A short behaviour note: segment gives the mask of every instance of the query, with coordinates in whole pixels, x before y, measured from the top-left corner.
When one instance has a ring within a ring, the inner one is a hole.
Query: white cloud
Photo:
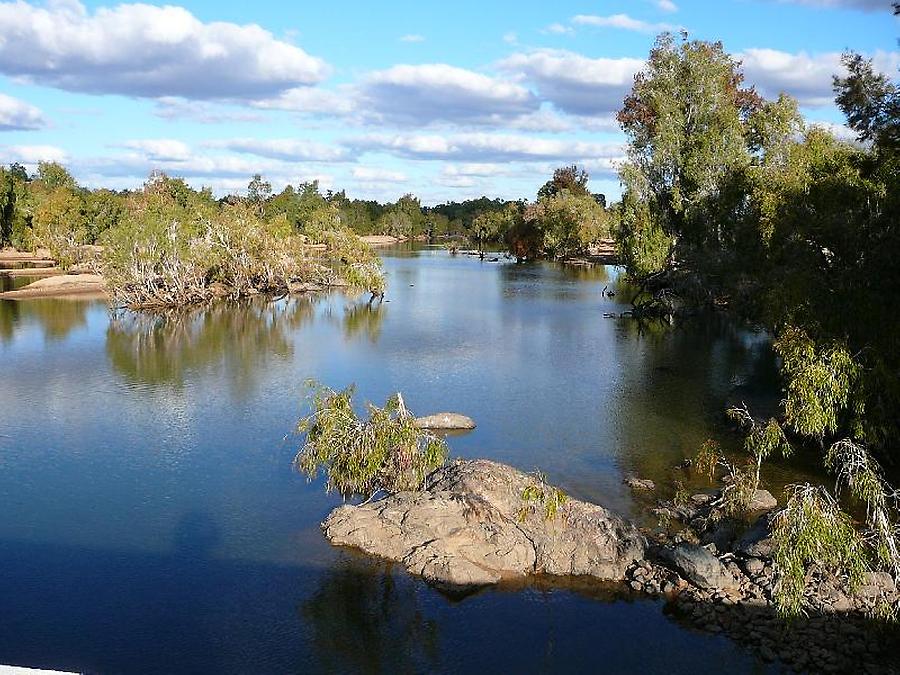
[[[644,60],[631,58],[590,58],[565,50],[542,49],[526,53],[513,54],[498,64],[500,68],[535,83],[540,95],[560,109],[573,114],[587,116],[606,115],[619,109],[626,93],[630,90],[635,73],[643,67]]]
[[[274,95],[292,87],[315,84],[327,76],[328,65],[298,47],[278,39],[259,26],[219,22],[203,23],[182,7],[123,4],[90,12],[79,1],[69,0],[39,7],[20,1],[0,3],[0,72],[62,89],[90,93],[110,93],[146,97],[177,96],[192,99],[250,99]]]
[[[622,156],[623,148],[621,144],[545,138],[512,134],[463,133],[446,135],[400,134],[370,134],[345,141],[348,146],[360,152],[382,152],[409,159],[430,160],[453,160],[465,162],[489,163],[496,162],[552,160],[569,161]]]
[[[574,29],[570,26],[565,25],[561,23],[554,23],[547,26],[543,31],[543,32],[551,34],[564,35],[570,35],[574,33]]]
[[[290,161],[323,162],[343,161],[348,159],[346,149],[315,141],[300,139],[269,139],[239,138],[217,141],[209,141],[204,144],[208,147],[221,148],[237,152],[275,159]]]
[[[824,129],[840,140],[847,142],[855,142],[857,137],[857,133],[845,125],[832,122],[820,121],[812,121],[808,123],[810,127],[816,127]]]
[[[217,124],[233,122],[258,122],[262,121],[262,115],[238,110],[229,110],[223,106],[205,101],[197,101],[176,97],[162,97],[155,101],[154,115],[167,120],[182,120],[186,119],[205,124]]]
[[[256,100],[249,103],[257,109],[266,109],[283,110],[302,113],[334,115],[343,116],[352,113],[356,107],[355,93],[349,86],[332,90],[310,87],[297,87],[285,91],[276,97]]]
[[[608,16],[586,15],[578,15],[572,18],[572,22],[577,25],[612,28],[644,33],[657,33],[667,31],[677,30],[679,27],[664,23],[651,23],[636,19],[625,14],[617,14]]]
[[[425,37],[419,34],[407,34],[400,37],[400,42],[413,43],[420,43],[425,41]]]
[[[384,183],[403,183],[407,181],[407,176],[401,172],[381,168],[365,166],[353,167],[352,176],[358,180],[369,184]]]
[[[444,64],[398,65],[385,70],[373,72],[364,77],[360,89],[360,102],[365,110],[378,121],[391,123],[425,125],[439,120],[466,123],[493,123],[538,110],[539,102],[532,92],[517,83]]]
[[[832,77],[845,71],[841,63],[841,54],[835,52],[813,55],[803,52],[794,54],[771,49],[754,48],[735,55],[743,64],[743,70],[748,83],[755,85],[765,97],[775,97],[781,92],[785,92],[797,98],[801,105],[812,107],[833,104]],[[890,74],[895,73],[900,63],[900,53],[877,52],[874,56],[873,62],[876,70]]]
[[[441,171],[442,176],[450,178],[465,177],[491,177],[509,174],[509,165],[500,163],[464,163],[462,164],[448,164],[443,167]]]
[[[42,161],[49,161],[63,163],[68,162],[68,155],[65,150],[55,146],[47,145],[15,145],[0,147],[0,151],[8,162],[18,162],[24,164],[30,168]]]
[[[502,38],[504,43],[513,45],[518,43],[518,36],[516,32],[510,31],[505,33]]]
[[[121,146],[125,148],[138,151],[145,155],[150,161],[163,161],[182,162],[191,159],[191,149],[187,144],[181,141],[172,139],[144,139],[142,140],[132,140],[122,143]]]
[[[0,131],[11,130],[33,130],[42,128],[46,125],[46,121],[41,111],[36,107],[13,97],[0,93]]]
[[[656,0],[655,4],[657,8],[664,12],[671,13],[677,12],[678,8],[676,4],[671,0]]]

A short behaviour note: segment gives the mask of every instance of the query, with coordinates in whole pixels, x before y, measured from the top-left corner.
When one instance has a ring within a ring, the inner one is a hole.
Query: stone
[[[739,538],[734,547],[735,552],[745,557],[766,558],[771,558],[774,552],[774,543],[771,537],[771,514],[767,513],[759,517],[749,529]]]
[[[776,508],[778,504],[777,500],[768,490],[762,489],[757,489],[752,498],[748,507],[748,512],[755,513],[766,511],[770,511]]]
[[[749,558],[743,562],[743,567],[747,574],[752,578],[756,577],[762,573],[764,569],[764,564],[759,558]]]
[[[672,548],[665,548],[660,551],[660,556],[671,565],[684,577],[695,585],[703,589],[735,589],[739,587],[739,582],[723,565],[717,557],[702,547],[687,542],[678,544]]]
[[[470,430],[476,428],[476,424],[473,419],[461,414],[448,412],[444,412],[422,417],[416,418],[415,423],[419,428],[430,430]]]
[[[656,489],[655,483],[649,479],[643,479],[632,476],[628,476],[623,481],[630,489],[645,491],[652,491]]]
[[[568,499],[550,519],[541,505],[521,499],[525,488],[534,484],[534,478],[511,467],[487,460],[458,460],[436,471],[424,491],[396,493],[373,503],[337,507],[322,524],[326,537],[334,544],[354,547],[374,555],[402,562],[411,573],[420,575],[435,586],[450,589],[482,586],[530,574],[585,575],[608,581],[624,581],[627,568],[644,557],[646,542],[635,526],[599,505]]]

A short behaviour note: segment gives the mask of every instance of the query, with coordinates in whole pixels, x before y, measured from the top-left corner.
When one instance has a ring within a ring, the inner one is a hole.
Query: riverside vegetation
[[[845,77],[834,76],[836,99],[857,139],[855,143],[842,142],[824,129],[804,126],[796,101],[785,95],[769,102],[744,85],[741,68],[720,44],[661,35],[617,116],[629,140],[628,159],[620,169],[624,192],[617,210],[617,240],[622,262],[642,291],[635,299],[635,317],[668,317],[701,305],[729,309],[737,316],[772,333],[785,391],[779,415],[763,421],[742,405],[728,413],[746,432],[747,461],[729,462],[715,446],[704,446],[695,463],[714,477],[718,467],[728,482],[723,495],[733,513],[744,511],[759,485],[760,464],[774,455],[789,455],[798,446],[820,454],[825,467],[835,475],[834,495],[823,486],[791,485],[786,507],[775,516],[777,603],[783,613],[794,615],[804,611],[804,590],[816,569],[838,575],[852,589],[868,570],[900,575],[898,513],[900,495],[886,480],[876,457],[894,463],[900,430],[900,364],[898,360],[900,276],[900,192],[900,89],[857,54],[844,55]],[[858,523],[840,508],[837,496],[865,511]],[[895,618],[900,608],[895,602],[872,611]]]

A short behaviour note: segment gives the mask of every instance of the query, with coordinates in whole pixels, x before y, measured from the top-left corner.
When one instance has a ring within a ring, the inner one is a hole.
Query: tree
[[[247,194],[247,199],[259,215],[263,215],[267,201],[272,197],[272,187],[270,183],[262,178],[261,174],[255,174],[248,185]]]
[[[884,75],[874,71],[871,59],[865,59],[858,53],[845,53],[842,58],[842,63],[848,72],[846,77],[834,76],[833,83],[837,103],[846,116],[849,127],[857,132],[857,139],[861,142],[874,142],[876,147],[883,151],[897,151],[900,147],[900,89]]]
[[[721,214],[729,178],[749,165],[751,157],[747,143],[748,121],[761,104],[761,99],[752,88],[742,88],[743,77],[738,64],[724,49],[723,44],[688,40],[683,35],[680,42],[667,32],[659,37],[650,54],[646,69],[636,75],[633,87],[617,117],[629,140],[628,161],[620,174],[626,191],[635,191],[653,203],[645,215],[653,220],[643,225],[628,222],[631,212],[622,213],[625,230],[663,232],[671,241],[670,257],[688,255],[692,250],[721,248],[725,236]],[[634,259],[638,252],[628,254]]]
[[[560,258],[585,253],[590,245],[610,235],[610,219],[605,209],[587,192],[575,193],[564,190],[555,194],[543,197],[525,210],[524,221],[533,223],[543,234],[542,247],[550,256]]]
[[[37,178],[47,190],[51,190],[58,188],[75,189],[77,186],[74,179],[65,167],[56,162],[38,162]]]
[[[555,170],[552,179],[546,182],[538,191],[537,195],[538,199],[554,196],[564,191],[566,191],[574,195],[588,195],[587,185],[589,180],[588,172],[574,164],[570,166],[562,167]]]

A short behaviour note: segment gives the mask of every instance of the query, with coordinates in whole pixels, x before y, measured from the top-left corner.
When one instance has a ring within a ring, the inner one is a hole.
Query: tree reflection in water
[[[18,329],[30,323],[35,323],[40,326],[46,339],[56,341],[64,340],[74,330],[87,324],[87,310],[94,302],[90,300],[64,298],[66,299],[55,299],[0,300],[0,340],[7,342],[11,340]]]
[[[386,312],[386,306],[380,299],[373,302],[360,301],[345,308],[342,323],[345,336],[350,340],[364,334],[372,344],[377,343],[380,337],[382,325]]]
[[[418,595],[416,581],[404,573],[395,574],[388,563],[347,553],[342,557],[326,575],[315,592],[299,609],[301,616],[310,626],[310,646],[317,663],[314,672],[373,672],[433,672],[439,668],[439,641],[437,620],[426,616]]]
[[[250,385],[259,366],[271,358],[288,358],[294,351],[288,335],[310,320],[314,314],[314,302],[310,297],[300,296],[274,302],[265,298],[237,301],[221,301],[199,307],[179,308],[157,313],[123,312],[111,316],[107,331],[106,348],[109,359],[118,372],[133,382],[183,386],[187,371],[225,361],[229,373],[238,389]]]

